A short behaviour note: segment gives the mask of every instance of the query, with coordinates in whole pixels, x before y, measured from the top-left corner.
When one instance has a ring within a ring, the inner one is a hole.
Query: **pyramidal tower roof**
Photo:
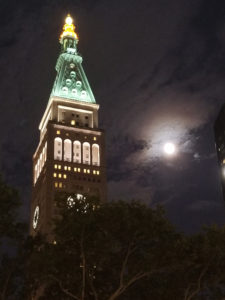
[[[77,48],[78,41],[79,41],[77,33],[75,31],[75,26],[72,17],[68,14],[65,20],[65,23],[63,27],[63,31],[60,37],[61,51],[56,64],[56,68],[57,74],[51,94],[51,96],[54,96],[82,102],[91,103],[96,103],[95,99],[88,81],[82,66],[82,56],[78,53]]]

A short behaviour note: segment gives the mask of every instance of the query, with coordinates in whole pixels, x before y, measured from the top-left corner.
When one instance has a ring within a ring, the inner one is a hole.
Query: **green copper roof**
[[[57,75],[54,84],[51,94],[51,96],[56,96],[77,101],[92,103],[96,103],[95,99],[88,81],[82,66],[82,58],[77,52],[77,47],[78,39],[70,36],[66,36],[61,38],[60,42],[62,45],[62,49],[57,61],[56,66]]]

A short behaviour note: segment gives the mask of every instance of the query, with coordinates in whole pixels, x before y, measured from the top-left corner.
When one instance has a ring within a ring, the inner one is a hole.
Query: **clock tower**
[[[68,15],[60,37],[61,51],[56,64],[56,68],[57,74],[49,100],[39,126],[40,134],[40,141],[33,156],[33,180],[30,229],[30,234],[33,235],[38,231],[47,234],[50,232],[50,222],[55,213],[55,194],[59,191],[64,191],[68,193],[77,193],[78,198],[87,195],[96,195],[102,202],[106,200],[106,183],[105,154],[104,131],[98,128],[98,112],[99,106],[96,102],[90,86],[82,66],[82,56],[77,52],[78,37],[76,33],[72,18]]]

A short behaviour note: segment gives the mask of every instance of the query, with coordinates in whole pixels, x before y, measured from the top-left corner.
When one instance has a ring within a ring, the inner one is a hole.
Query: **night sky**
[[[197,231],[205,224],[225,224],[225,209],[219,182],[219,172],[214,143],[213,124],[221,106],[225,101],[225,1],[183,0],[115,0],[111,1],[95,0],[78,1],[74,0],[10,1],[1,1],[0,16],[0,68],[1,72],[0,89],[0,142],[0,160],[2,172],[7,181],[20,189],[24,204],[22,214],[24,218],[28,219],[31,194],[32,157],[39,140],[38,126],[47,104],[56,73],[55,65],[60,49],[58,41],[66,15],[69,11],[74,18],[80,41],[77,48],[84,58],[83,66],[97,101],[100,105],[100,126],[106,130],[107,144],[108,199],[139,199],[151,205],[161,204],[165,206],[169,218],[180,229],[189,232]],[[178,145],[178,153],[174,157],[166,158],[161,148],[169,139]]]

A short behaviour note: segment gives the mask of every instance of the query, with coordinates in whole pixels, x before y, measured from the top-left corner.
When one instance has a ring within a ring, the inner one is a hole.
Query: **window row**
[[[81,163],[85,163],[83,164],[91,165],[90,164],[98,166],[100,165],[100,161],[99,146],[98,144],[92,144],[92,147],[89,142],[84,142],[82,145],[80,141],[77,141],[79,140],[73,142],[73,144],[71,140],[67,139],[66,138],[63,142],[60,137],[56,137],[54,141],[54,159],[57,160],[62,160],[70,162]]]
[[[93,175],[100,175],[100,171],[98,170],[94,170],[91,172],[91,170],[89,169],[83,169],[83,173],[87,174],[91,174],[92,173]],[[53,175],[53,177],[55,177],[67,179],[67,174],[58,173],[54,172]],[[74,168],[74,172],[76,172],[80,173],[82,170],[79,168]]]
[[[101,183],[101,180],[100,179],[92,178],[86,178],[78,177],[77,180],[87,181],[90,182],[97,183]],[[65,181],[63,182],[54,182],[55,189],[56,188],[66,188],[67,186]],[[83,187],[82,188],[83,190]]]
[[[40,154],[34,169],[34,182],[35,184],[42,170],[47,158],[47,142],[46,142],[42,150],[41,154]]]

